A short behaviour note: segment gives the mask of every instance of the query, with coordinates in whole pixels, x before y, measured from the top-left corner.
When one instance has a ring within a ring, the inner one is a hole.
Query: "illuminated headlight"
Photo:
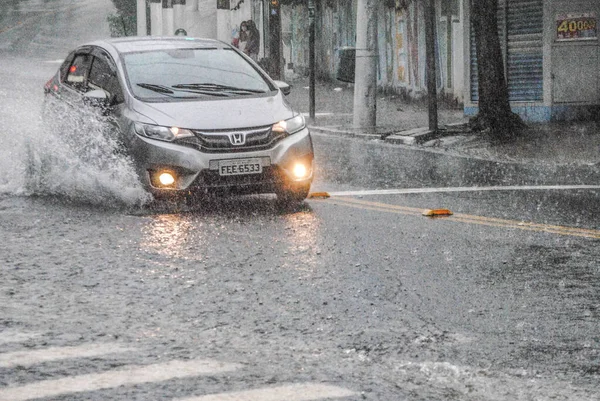
[[[280,133],[293,134],[305,128],[305,121],[304,116],[300,114],[288,120],[283,120],[273,125],[272,130],[274,132]]]
[[[152,170],[148,171],[150,177],[151,185],[156,188],[172,189],[176,188],[178,179],[177,174],[173,171],[169,169],[162,170]]]
[[[301,163],[296,163],[293,168],[293,173],[295,178],[299,179],[306,178],[309,174],[308,175],[309,172],[305,164]]]
[[[172,174],[168,172],[165,172],[159,175],[159,179],[160,183],[164,186],[170,186],[174,184],[175,183],[175,179],[173,175]]]
[[[168,127],[153,125],[139,123],[135,123],[135,131],[140,135],[153,139],[157,139],[167,141],[171,141],[182,138],[195,136],[190,130],[174,127]]]

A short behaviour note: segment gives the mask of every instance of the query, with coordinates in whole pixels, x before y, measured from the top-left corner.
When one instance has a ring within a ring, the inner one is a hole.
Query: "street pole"
[[[163,0],[163,4],[162,17],[163,19],[162,24],[162,36],[170,36],[174,35],[175,28],[174,27],[174,22],[173,15],[174,17],[173,8],[173,0]]]
[[[137,36],[147,36],[147,22],[146,17],[147,19],[146,6],[146,0],[137,0],[137,10],[136,14],[137,24]]]
[[[309,84],[309,118],[312,124],[315,122],[315,0],[309,0],[308,4],[309,14]]]
[[[186,30],[187,28],[185,21],[185,14],[186,0],[173,0],[173,26],[176,33],[180,29]],[[187,31],[186,34],[187,36]]]
[[[354,105],[353,125],[355,128],[370,129],[375,129],[376,125],[376,101],[377,79],[377,0],[358,0],[357,9],[357,28],[355,72]]]
[[[283,80],[282,57],[282,32],[279,0],[271,0],[269,8],[269,27],[270,55],[271,63],[270,74],[274,79]]]
[[[163,32],[162,23],[163,19],[162,12],[162,0],[150,0],[150,5],[151,27],[151,36],[161,36]]]
[[[427,81],[428,97],[428,105],[429,127],[429,131],[438,131],[438,125],[437,97],[436,70],[435,43],[436,34],[435,29],[435,0],[426,0],[425,12],[426,46]]]

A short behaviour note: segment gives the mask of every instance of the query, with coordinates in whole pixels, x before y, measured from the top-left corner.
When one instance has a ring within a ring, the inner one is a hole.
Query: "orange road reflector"
[[[327,192],[313,192],[308,195],[308,198],[315,199],[323,199],[330,198],[330,194]]]
[[[424,216],[434,217],[437,216],[449,216],[453,214],[453,212],[447,209],[429,209],[431,210],[426,210],[421,214]]]

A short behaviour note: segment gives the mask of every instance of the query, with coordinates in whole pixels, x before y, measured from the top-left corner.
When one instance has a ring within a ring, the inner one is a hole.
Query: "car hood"
[[[174,126],[191,129],[226,129],[243,128],[268,125],[293,117],[295,113],[283,98],[280,92],[273,96],[242,97],[212,100],[167,102],[155,103],[142,102],[136,99],[133,105],[134,111],[140,115],[140,121],[165,126]]]

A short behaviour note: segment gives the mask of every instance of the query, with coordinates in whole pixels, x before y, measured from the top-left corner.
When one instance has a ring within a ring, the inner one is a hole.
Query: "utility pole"
[[[163,33],[163,12],[162,14],[163,9],[162,0],[150,0],[151,24],[151,36],[161,36]]]
[[[269,31],[271,68],[269,72],[273,78],[279,80],[283,79],[282,59],[281,20],[279,0],[270,0],[269,13]]]
[[[186,30],[184,29],[185,23],[185,14],[186,0],[173,0],[173,25],[175,32],[181,29]],[[187,31],[186,34],[187,36]]]
[[[377,48],[377,0],[358,0],[357,9],[357,30],[354,97],[354,107],[353,126],[356,128],[363,128],[374,129],[376,126],[376,102],[377,80],[377,59],[378,55]]]
[[[162,21],[162,36],[170,36],[174,35],[175,28],[174,27],[174,22],[173,15],[174,17],[173,8],[173,0],[163,0]]]
[[[136,14],[137,26],[137,36],[147,36],[147,23],[146,0],[137,0],[137,10]]]
[[[309,16],[309,118],[312,124],[315,122],[315,0],[309,0],[308,4]]]
[[[428,101],[429,131],[438,131],[437,93],[437,87],[436,80],[437,76],[436,71],[435,42],[436,35],[435,26],[435,0],[426,0],[425,10],[426,48],[427,79]]]

